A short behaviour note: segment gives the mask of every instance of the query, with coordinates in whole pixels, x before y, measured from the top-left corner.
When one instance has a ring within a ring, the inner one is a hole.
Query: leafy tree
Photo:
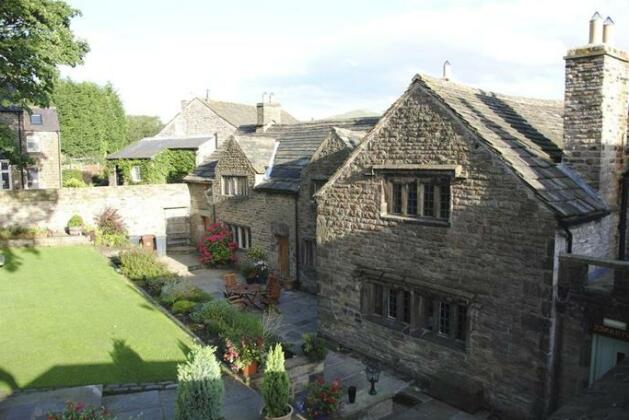
[[[80,15],[78,10],[59,0],[0,0],[0,106],[14,105],[25,109],[33,105],[48,106],[59,73],[58,66],[63,65],[75,66],[82,63],[83,57],[89,50],[87,43],[76,38],[70,28],[70,22],[73,17]],[[29,158],[20,151],[15,134],[4,124],[0,124],[0,154],[20,167],[29,163]]]
[[[126,119],[124,109],[115,89],[109,83],[103,87],[91,82],[75,82],[69,79],[58,81],[53,97],[53,101],[58,110],[62,137],[62,150],[64,154],[73,157],[90,157],[100,160],[107,154],[120,149],[126,144]]]
[[[57,66],[62,65],[75,66],[82,63],[83,57],[89,50],[87,43],[76,38],[70,28],[70,22],[73,17],[80,15],[78,10],[59,0],[1,0],[0,5],[0,105],[16,105],[24,107],[31,105],[48,106],[59,72]]]
[[[164,126],[159,117],[155,116],[137,115],[127,115],[127,143],[132,143],[146,137],[151,137],[157,134]]]

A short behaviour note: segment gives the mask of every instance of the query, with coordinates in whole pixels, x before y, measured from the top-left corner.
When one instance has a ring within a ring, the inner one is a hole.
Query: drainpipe
[[[566,251],[569,255],[570,254],[572,253],[573,239],[573,235],[570,230],[568,226],[560,222],[559,224],[560,226],[563,230],[565,234],[567,242]]]
[[[62,175],[61,152],[61,136],[60,131],[57,131],[58,137],[58,160],[59,180],[59,188],[63,188]]]
[[[295,237],[296,245],[295,243],[296,261],[296,271],[295,275],[296,283],[296,287],[299,288],[300,286],[300,255],[299,232],[299,219],[298,214],[299,216],[298,208],[299,196],[299,192],[295,197]]]
[[[26,152],[25,146],[23,141],[24,127],[24,121],[23,116],[24,112],[21,108],[18,112],[18,146],[21,153],[25,154]],[[21,185],[21,189],[26,189],[26,186],[24,170],[23,166],[20,170]]]
[[[621,201],[620,205],[619,226],[619,233],[618,256],[618,260],[626,260],[626,242],[627,220],[627,211],[629,188],[629,172],[626,172],[623,176],[621,183]]]

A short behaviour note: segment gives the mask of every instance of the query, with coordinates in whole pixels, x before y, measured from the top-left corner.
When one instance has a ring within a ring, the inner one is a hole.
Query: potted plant
[[[69,220],[67,225],[68,229],[68,233],[72,236],[79,236],[81,235],[84,222],[81,216],[74,214]]]
[[[307,333],[302,336],[303,343],[301,347],[304,354],[311,362],[317,362],[321,361],[325,359],[327,353],[327,349],[325,346],[324,340],[316,334],[311,334]]]
[[[264,346],[263,343],[262,338],[258,338],[253,343],[248,340],[241,340],[241,344],[240,348],[239,357],[236,362],[237,365],[240,369],[245,377],[250,377],[256,374],[258,365],[261,361],[262,352],[261,351]]]
[[[289,404],[290,396],[290,381],[284,365],[284,355],[281,344],[278,344],[269,351],[266,361],[263,381],[261,387],[262,396],[264,400],[265,404],[261,412],[266,420],[290,420],[293,413],[293,407]]]
[[[255,282],[257,275],[256,267],[252,263],[247,260],[246,260],[241,263],[241,264],[240,268],[241,272],[245,278],[247,284],[252,284]]]
[[[263,284],[265,284],[267,280],[269,272],[270,271],[269,266],[267,262],[263,260],[258,260],[254,265],[256,275],[256,279],[258,283]]]
[[[329,418],[338,411],[340,404],[342,392],[342,388],[339,380],[336,380],[331,383],[327,383],[321,378],[320,378],[308,385],[306,396],[304,403],[308,418],[313,419],[324,419]]]

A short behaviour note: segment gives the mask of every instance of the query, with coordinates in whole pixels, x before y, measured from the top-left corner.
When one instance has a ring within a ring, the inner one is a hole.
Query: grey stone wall
[[[70,218],[75,214],[81,215],[86,224],[94,224],[94,218],[108,206],[117,209],[122,217],[131,236],[150,234],[164,236],[166,232],[166,209],[190,209],[190,195],[186,184],[167,184],[165,185],[147,185],[112,187],[66,188],[51,190],[29,190],[0,192],[0,226],[10,226],[15,225],[47,228],[59,232],[64,231]]]
[[[235,133],[236,128],[220,117],[199,100],[195,98],[184,105],[179,113],[158,133],[157,137],[174,137],[197,136],[205,135],[212,136],[217,133],[219,145],[230,136]]]
[[[445,378],[449,372],[482,385],[486,402],[506,418],[536,418],[542,415],[551,317],[555,220],[553,215],[507,167],[502,160],[457,123],[452,114],[417,86],[412,86],[383,119],[324,191],[318,202],[317,222],[320,326],[323,332],[345,345],[386,362],[395,368],[427,381]],[[359,273],[358,267],[367,267],[420,291],[455,298],[465,297],[470,304],[468,339],[464,350],[404,334],[371,322],[361,314],[360,295],[364,279]],[[452,184],[452,213],[449,227],[400,222],[382,217],[382,182],[379,176],[369,176],[371,167],[380,164],[461,164],[463,176]]]
[[[316,240],[316,216],[317,212],[316,203],[312,195],[312,182],[329,179],[347,158],[349,151],[338,137],[332,134],[324,141],[312,159],[311,163],[302,171],[298,206],[299,232],[300,248],[303,248],[303,240]],[[316,265],[312,267],[306,267],[300,264],[299,280],[301,289],[310,293],[317,293],[318,286]],[[315,258],[317,254],[315,250]]]

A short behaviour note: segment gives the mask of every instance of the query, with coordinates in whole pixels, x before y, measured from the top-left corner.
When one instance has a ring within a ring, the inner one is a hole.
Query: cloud
[[[568,48],[586,43],[588,19],[597,7],[603,15],[611,14],[618,23],[618,41],[627,40],[623,30],[629,23],[629,8],[624,1],[440,1],[399,0],[383,3],[321,0],[317,3],[299,7],[293,2],[235,3],[232,9],[210,8],[203,2],[167,8],[168,2],[138,11],[133,8],[126,17],[106,21],[91,9],[96,2],[86,2],[79,32],[90,42],[92,49],[84,66],[63,72],[78,80],[111,81],[120,93],[128,113],[159,114],[164,119],[168,119],[177,111],[180,100],[193,95],[203,95],[208,88],[213,98],[255,103],[263,91],[274,91],[287,110],[303,119],[323,117],[356,108],[364,108],[382,111],[404,90],[415,73],[422,71],[439,76],[444,59],[452,61],[455,79],[505,93],[561,98],[563,88],[563,56]]]

